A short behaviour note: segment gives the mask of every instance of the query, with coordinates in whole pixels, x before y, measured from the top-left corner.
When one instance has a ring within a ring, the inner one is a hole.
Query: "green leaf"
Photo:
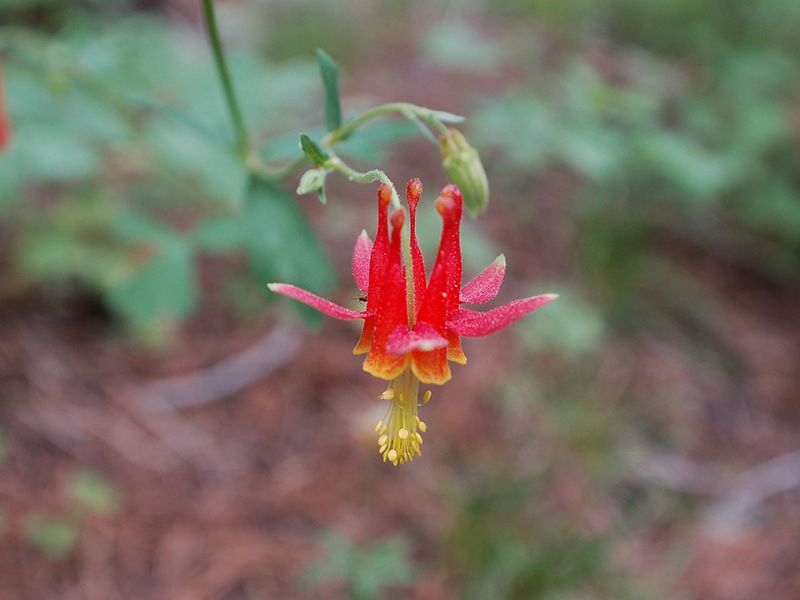
[[[198,136],[203,138],[210,142],[224,145],[229,148],[233,146],[233,141],[223,133],[215,131],[196,119],[189,115],[168,104],[142,94],[129,94],[128,97],[132,102],[160,115],[165,118],[188,129]]]
[[[326,126],[329,132],[341,127],[342,122],[340,97],[338,83],[338,68],[331,56],[321,49],[317,49],[320,71],[325,89],[325,104]]]
[[[160,240],[150,245],[149,250],[154,253],[142,264],[112,283],[106,293],[106,298],[111,308],[137,329],[154,332],[156,328],[175,322],[188,315],[197,303],[197,288],[195,278],[193,257],[189,246],[178,238],[170,240]]]
[[[227,217],[216,217],[205,221],[191,232],[191,241],[199,248],[207,251],[224,253],[240,249],[243,245],[242,222],[238,219]]]
[[[322,165],[329,159],[329,155],[315,142],[310,137],[305,134],[301,134],[301,148],[308,159],[315,165]]]
[[[249,178],[244,202],[243,229],[245,248],[254,275],[258,280],[258,285],[266,292],[266,283],[276,281],[292,283],[316,293],[322,293],[336,282],[329,262],[316,236],[294,199],[282,187],[253,175]],[[304,316],[313,320],[312,315],[317,316],[302,305],[295,303]]]

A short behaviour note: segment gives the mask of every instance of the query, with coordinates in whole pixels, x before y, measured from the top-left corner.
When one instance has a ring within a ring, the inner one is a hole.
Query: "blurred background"
[[[331,175],[327,206],[294,192],[299,174],[260,192],[259,210],[251,210],[243,165],[227,145],[232,135],[196,1],[188,0],[1,0],[0,53],[12,139],[0,156],[0,598],[17,599],[509,598],[514,599],[800,599],[800,44],[800,4],[795,0],[530,0],[445,2],[250,0],[217,2],[220,24],[245,118],[264,160],[280,165],[298,157],[298,133],[324,133],[323,95],[314,49],[323,47],[338,61],[345,116],[391,101],[408,101],[468,116],[461,128],[482,156],[493,191],[488,212],[463,227],[466,280],[504,251],[510,267],[500,300],[553,291],[560,300],[498,335],[464,342],[469,360],[422,410],[428,426],[423,458],[395,469],[379,461],[372,426],[386,408],[376,398],[383,388],[350,353],[358,331],[347,322],[315,321],[265,293],[267,280],[301,282],[355,307],[358,293],[348,271],[353,242],[362,228],[374,231],[375,186],[358,186]],[[437,151],[407,122],[389,118],[363,128],[340,150],[358,168],[383,167],[398,184],[418,175],[426,186],[419,225],[427,258],[433,258],[440,228],[430,205],[445,181]]]

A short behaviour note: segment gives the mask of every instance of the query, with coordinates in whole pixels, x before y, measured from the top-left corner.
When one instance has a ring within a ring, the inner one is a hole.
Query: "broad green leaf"
[[[295,200],[281,186],[252,175],[248,182],[244,203],[243,222],[244,243],[251,267],[260,287],[266,292],[266,284],[275,281],[291,283],[321,294],[336,282],[329,262],[317,238]],[[309,311],[304,311],[303,315],[309,315]]]
[[[329,155],[315,142],[310,137],[303,133],[300,137],[301,139],[301,146],[302,150],[308,159],[315,165],[321,165],[329,159]]]
[[[325,89],[325,106],[326,126],[329,132],[341,127],[342,118],[341,113],[341,106],[338,83],[338,68],[331,56],[321,49],[317,49],[320,71]]]
[[[156,327],[175,322],[188,315],[195,306],[197,299],[197,291],[192,253],[186,244],[177,238],[172,240],[160,240],[152,244],[153,255],[145,259],[142,265],[130,271],[112,283],[106,293],[106,299],[113,310],[136,328],[142,331],[152,330]]]
[[[230,137],[220,132],[215,131],[196,119],[174,107],[158,100],[141,94],[130,94],[128,97],[132,102],[160,115],[165,118],[188,129],[197,135],[212,143],[220,144],[229,148],[233,146]]]
[[[191,232],[191,239],[196,246],[204,250],[215,252],[226,252],[240,249],[243,244],[243,227],[240,219],[229,217],[218,217],[207,220]]]

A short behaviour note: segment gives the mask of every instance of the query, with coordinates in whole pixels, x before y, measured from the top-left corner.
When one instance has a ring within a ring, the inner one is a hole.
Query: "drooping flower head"
[[[353,276],[360,289],[367,294],[364,311],[352,311],[290,284],[270,283],[271,290],[309,305],[334,318],[346,320],[364,319],[364,327],[353,354],[366,354],[363,369],[376,377],[391,381],[379,398],[392,402],[386,417],[376,425],[379,450],[384,459],[396,465],[411,461],[415,455],[421,455],[422,434],[427,427],[418,417],[420,384],[445,384],[451,377],[449,362],[465,364],[467,359],[461,347],[460,337],[480,337],[501,329],[556,298],[556,294],[546,294],[517,300],[485,312],[464,309],[460,305],[485,303],[497,295],[505,273],[505,259],[502,255],[462,288],[462,264],[460,244],[460,225],[463,209],[463,199],[459,188],[452,184],[444,187],[434,205],[443,222],[438,251],[430,276],[426,278],[423,258],[417,242],[415,223],[422,187],[418,178],[408,183],[409,228],[405,230],[406,214],[403,208],[396,208],[389,214],[393,190],[385,184],[378,189],[378,225],[374,243],[363,230],[357,239],[352,262]],[[431,391],[423,395],[423,405],[430,399]]]

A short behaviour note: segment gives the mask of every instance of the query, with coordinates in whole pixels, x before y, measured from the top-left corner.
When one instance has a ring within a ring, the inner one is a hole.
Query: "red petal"
[[[369,313],[365,311],[357,312],[338,305],[328,300],[290,284],[280,283],[271,283],[267,285],[271,291],[291,298],[306,304],[327,315],[340,320],[350,320],[367,317]]]
[[[525,315],[556,299],[559,295],[553,294],[545,294],[538,296],[517,300],[485,312],[480,312],[461,308],[448,318],[448,328],[460,335],[470,337],[479,337],[491,334],[510,325]]]
[[[359,288],[362,292],[366,292],[369,286],[370,256],[373,245],[366,231],[362,230],[361,234],[357,238],[352,259],[352,271],[353,277]]]
[[[483,303],[495,298],[502,284],[504,277],[506,265],[505,257],[501,254],[498,258],[461,289],[460,298],[460,303],[473,304]]]
[[[369,274],[367,280],[376,283],[371,288],[367,287],[367,311],[376,312],[380,302],[382,287],[379,283],[382,279],[386,270],[389,254],[388,213],[388,207],[391,201],[392,194],[390,186],[383,184],[378,190],[378,220],[375,241],[372,247],[369,258]],[[370,350],[375,326],[375,317],[368,317],[365,322],[360,339],[353,351],[356,355],[366,353]]]
[[[459,336],[453,330],[448,330],[447,333],[448,342],[447,351],[447,359],[462,365],[467,363],[467,358],[462,349]]]
[[[428,324],[423,322],[417,322],[411,331],[407,326],[402,325],[396,328],[389,337],[387,343],[387,349],[390,353],[398,357],[413,351],[428,352],[446,347],[447,341],[444,337],[437,333],[435,329]]]
[[[364,370],[377,377],[390,380],[398,376],[406,367],[409,357],[405,356],[398,357],[389,353],[387,349],[388,338],[399,325],[408,325],[408,315],[406,299],[406,278],[402,267],[401,248],[401,232],[405,214],[399,209],[392,214],[393,231],[388,257],[388,264],[385,273],[373,280],[371,275],[372,287],[381,286],[380,301],[376,308],[374,329],[370,351],[363,365]]]
[[[440,385],[445,383],[451,379],[451,373],[447,359],[447,350],[442,348],[428,352],[412,352],[412,361],[411,365],[414,373],[421,382],[427,384],[435,384]]]
[[[451,184],[444,187],[435,205],[437,210],[443,218],[443,228],[440,249],[447,241],[444,257],[447,267],[447,299],[448,313],[457,310],[459,305],[462,271],[462,259],[460,245],[460,225],[462,216],[463,204],[462,194],[457,186]]]
[[[407,183],[407,200],[409,205],[410,217],[410,246],[412,262],[415,302],[415,313],[419,312],[424,296],[426,288],[426,280],[425,267],[422,254],[418,244],[416,233],[416,210],[421,197],[422,185],[420,179],[414,178]]]

